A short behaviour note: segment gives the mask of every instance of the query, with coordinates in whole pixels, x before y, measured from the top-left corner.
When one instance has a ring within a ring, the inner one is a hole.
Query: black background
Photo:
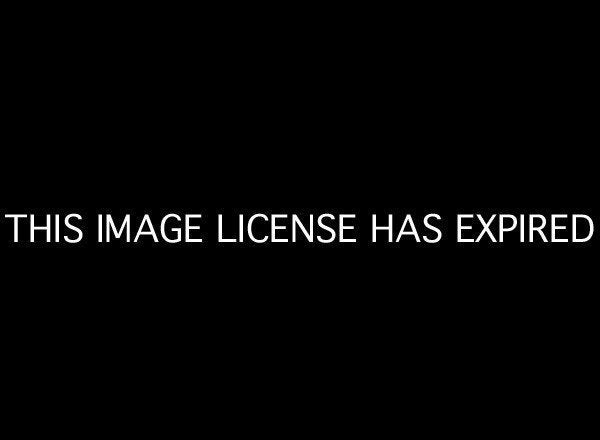
[[[201,213],[209,218],[219,212],[355,212],[361,214],[361,244],[318,247],[271,246],[259,248],[178,247],[14,246],[3,240],[3,324],[11,413],[22,416],[37,408],[53,426],[82,420],[88,426],[108,427],[114,421],[133,420],[135,426],[174,430],[187,421],[203,426],[207,419],[226,429],[273,428],[281,422],[288,433],[328,420],[331,430],[401,428],[407,419],[427,430],[473,428],[481,421],[488,430],[511,429],[515,422],[532,421],[531,427],[573,428],[573,413],[582,421],[588,412],[585,398],[593,392],[593,342],[597,335],[594,275],[597,241],[586,245],[518,246],[461,246],[455,243],[453,219],[457,213],[585,213],[597,219],[593,154],[597,94],[591,30],[580,17],[549,20],[539,15],[451,11],[310,14],[237,10],[218,15],[211,11],[153,15],[120,13],[100,20],[99,12],[63,22],[29,12],[7,34],[3,63],[3,109],[2,212],[42,213],[151,212]],[[438,246],[371,247],[365,221],[373,213],[440,213],[447,222],[444,241]]]

